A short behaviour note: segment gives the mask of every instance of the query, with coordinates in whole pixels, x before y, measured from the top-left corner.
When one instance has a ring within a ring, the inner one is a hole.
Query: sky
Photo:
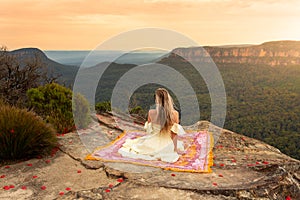
[[[285,40],[300,40],[300,0],[189,0],[91,0],[0,0],[0,45],[5,46],[10,50],[26,47],[35,47],[45,50],[91,50],[110,38],[124,32],[136,29],[153,27],[172,30],[180,33],[194,40],[200,45],[258,44],[268,41]]]

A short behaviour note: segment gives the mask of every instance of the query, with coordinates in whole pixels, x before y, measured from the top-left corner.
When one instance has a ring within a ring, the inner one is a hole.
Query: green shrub
[[[107,101],[103,101],[105,102],[99,102],[95,105],[95,109],[97,113],[101,113],[111,111],[111,102]]]
[[[85,97],[78,93],[76,93],[73,98],[73,112],[75,123],[76,121],[77,128],[86,128],[89,124],[91,122],[90,113],[90,107],[89,103]]]
[[[72,106],[72,91],[67,88],[55,83],[51,83],[37,88],[28,89],[27,94],[29,101],[29,107],[33,108],[35,112],[36,112],[46,120],[46,122],[51,123],[54,127],[59,133],[66,133],[75,130],[75,125],[74,120],[75,118],[78,128],[86,128],[90,121],[90,110],[88,101],[80,94],[75,94],[73,104]],[[74,118],[72,117],[74,112]]]
[[[72,107],[72,92],[71,90],[60,85],[55,83],[51,83],[44,86],[41,86],[37,88],[28,89],[27,94],[29,101],[29,107],[33,108],[34,111],[44,118],[47,122],[52,124],[56,130],[60,133],[66,133],[74,130],[75,126],[73,118]]]
[[[144,115],[145,112],[141,106],[137,106],[133,108],[129,111],[130,113],[131,114]]]
[[[49,153],[57,144],[57,140],[56,136],[55,131],[50,125],[45,123],[42,118],[41,118],[32,112],[7,105],[1,103],[0,108],[0,159],[5,160],[11,160],[29,158],[35,157],[42,154]]]

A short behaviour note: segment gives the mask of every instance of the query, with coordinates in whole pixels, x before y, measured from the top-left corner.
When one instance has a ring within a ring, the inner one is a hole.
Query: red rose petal
[[[10,166],[5,166],[6,169],[10,168]]]
[[[26,165],[28,166],[32,166],[32,164],[30,163],[28,164]]]
[[[9,190],[11,188],[8,186],[4,186],[3,189],[5,190]]]
[[[262,163],[267,165],[268,164],[270,163],[266,161],[263,161]]]
[[[72,188],[69,187],[65,188],[65,190],[70,191],[71,189]]]
[[[31,178],[36,178],[39,177],[35,175]]]
[[[286,200],[292,200],[290,196],[288,196],[287,195]]]
[[[110,189],[106,189],[105,192],[108,192],[106,193],[110,192]]]
[[[60,197],[61,196],[64,195],[64,192],[59,192]]]
[[[234,159],[231,161],[235,163],[237,161]]]
[[[258,165],[261,163],[257,162],[255,163]]]
[[[213,162],[213,166],[216,166],[215,162],[214,164]]]
[[[118,178],[120,179],[116,179],[118,180],[116,181],[120,183],[124,181],[123,180],[122,178]]]
[[[52,161],[49,160],[44,161],[48,164]]]
[[[6,176],[5,175],[1,175],[0,178],[5,178]]]
[[[11,129],[10,132],[13,133],[16,131],[13,129]]]
[[[222,163],[221,162],[220,166],[223,167],[226,165]]]
[[[77,173],[81,173],[81,170],[77,170]]]
[[[111,188],[113,187],[113,184],[109,184],[108,187]]]
[[[22,190],[26,190],[28,188],[26,186],[22,186],[21,188]]]
[[[176,176],[173,172],[171,175],[172,176]]]
[[[223,175],[221,174],[217,175],[220,177],[223,177]]]
[[[217,183],[214,182],[213,185],[216,186],[217,186]]]
[[[42,191],[43,190],[46,190],[46,186],[41,186]]]
[[[14,185],[10,185],[9,188],[15,188],[15,186]]]

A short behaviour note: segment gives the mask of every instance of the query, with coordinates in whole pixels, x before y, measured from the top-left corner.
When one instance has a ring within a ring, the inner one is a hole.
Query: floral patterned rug
[[[187,172],[212,172],[211,168],[210,168],[213,164],[213,155],[212,151],[213,145],[213,138],[212,133],[207,132],[203,131],[190,131],[185,134],[181,136],[178,136],[178,140],[182,141],[185,147],[185,151],[177,152],[180,154],[180,158],[174,163],[169,163],[161,161],[150,161],[146,160],[123,157],[118,153],[119,147],[120,149],[127,138],[132,139],[146,135],[146,133],[142,131],[126,131],[120,135],[113,141],[108,145],[96,148],[93,153],[92,153],[85,158],[88,160],[98,160],[110,162],[122,162],[135,164],[140,165],[163,168],[167,170]]]

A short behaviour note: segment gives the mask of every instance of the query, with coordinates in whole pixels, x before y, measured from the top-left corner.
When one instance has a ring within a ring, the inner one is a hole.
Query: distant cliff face
[[[208,46],[204,47],[178,48],[172,51],[169,57],[180,56],[184,57],[197,62],[211,62],[210,56],[215,63],[236,63],[243,64],[241,63],[256,64],[263,64],[273,66],[283,66],[296,64],[300,64],[300,41],[279,41],[275,42],[270,42],[264,43],[260,45],[254,45],[243,47],[212,47]]]

